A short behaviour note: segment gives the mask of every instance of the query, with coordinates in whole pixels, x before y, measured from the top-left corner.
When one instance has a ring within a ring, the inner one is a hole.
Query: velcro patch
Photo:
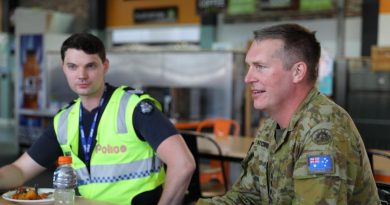
[[[308,159],[308,167],[309,173],[313,174],[326,173],[332,173],[333,171],[333,160],[331,156],[329,155],[318,155],[314,156],[309,156]]]
[[[320,129],[315,131],[312,138],[314,142],[318,145],[323,145],[328,144],[330,143],[332,139],[330,130],[326,129]]]

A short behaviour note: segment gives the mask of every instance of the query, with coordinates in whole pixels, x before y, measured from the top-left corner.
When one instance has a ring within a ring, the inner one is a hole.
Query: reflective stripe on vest
[[[73,106],[73,105],[64,111],[64,112],[60,117],[59,122],[58,133],[58,137],[60,144],[67,144],[67,140],[68,116]],[[120,133],[127,133],[126,118],[126,112],[118,112],[117,123],[117,132]],[[129,100],[132,94],[138,93],[141,91],[135,90],[129,90],[131,91],[126,91],[122,96],[120,102],[120,104],[118,110],[126,110],[126,107]]]
[[[127,128],[125,120],[126,118],[126,112],[118,112],[117,123],[117,132],[120,133],[127,133]],[[125,110],[125,109],[132,94],[136,92],[128,91],[122,95],[119,106],[119,110]]]
[[[68,119],[69,114],[71,111],[73,107],[73,105],[72,105],[62,113],[59,120],[58,133],[58,140],[60,144],[60,145],[67,144],[67,137]]]
[[[85,167],[77,170],[76,171],[78,178],[78,185],[84,185],[92,183],[110,183],[119,181],[124,180],[140,178],[148,176],[154,173],[158,173],[162,167],[162,162],[156,157],[152,157],[147,159],[137,161],[124,164],[106,165],[95,165],[90,168],[91,172],[91,176],[93,176],[90,180],[88,177],[88,172]]]

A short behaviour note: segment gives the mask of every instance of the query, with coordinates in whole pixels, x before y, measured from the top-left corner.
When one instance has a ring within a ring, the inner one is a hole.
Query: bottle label
[[[29,76],[24,79],[24,94],[31,95],[36,95],[39,89],[38,83],[38,77],[34,76]]]

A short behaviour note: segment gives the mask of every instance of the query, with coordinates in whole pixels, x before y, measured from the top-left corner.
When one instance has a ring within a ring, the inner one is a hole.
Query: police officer
[[[0,188],[13,188],[21,185],[53,164],[60,155],[72,155],[72,165],[76,170],[78,181],[78,190],[83,197],[104,201],[116,204],[180,204],[188,187],[195,165],[194,160],[184,141],[175,128],[161,112],[159,103],[150,96],[139,91],[123,86],[115,87],[105,82],[104,77],[109,68],[109,62],[106,56],[104,45],[97,37],[86,33],[72,35],[62,43],[61,54],[63,71],[70,87],[79,97],[56,114],[53,121],[41,137],[15,162],[0,169]],[[164,163],[168,169],[165,173]]]
[[[324,95],[320,94],[315,85],[317,79],[320,54],[320,44],[316,39],[314,33],[296,24],[284,24],[267,27],[254,32],[254,40],[246,56],[246,62],[249,67],[244,81],[250,86],[255,109],[262,110],[270,116],[260,127],[249,151],[242,163],[241,175],[230,190],[223,196],[210,199],[200,199],[197,204],[235,204],[282,205],[293,204],[376,205],[380,204],[375,183],[363,142],[359,133],[348,113]]]

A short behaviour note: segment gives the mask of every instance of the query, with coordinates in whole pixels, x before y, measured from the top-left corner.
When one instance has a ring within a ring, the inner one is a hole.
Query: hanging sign
[[[197,10],[198,14],[211,13],[216,13],[220,12],[226,8],[227,6],[226,0],[197,0]]]
[[[134,12],[133,17],[134,23],[146,23],[167,22],[177,22],[178,16],[178,8],[176,7],[163,7],[161,8],[153,8],[139,9],[135,9]]]

